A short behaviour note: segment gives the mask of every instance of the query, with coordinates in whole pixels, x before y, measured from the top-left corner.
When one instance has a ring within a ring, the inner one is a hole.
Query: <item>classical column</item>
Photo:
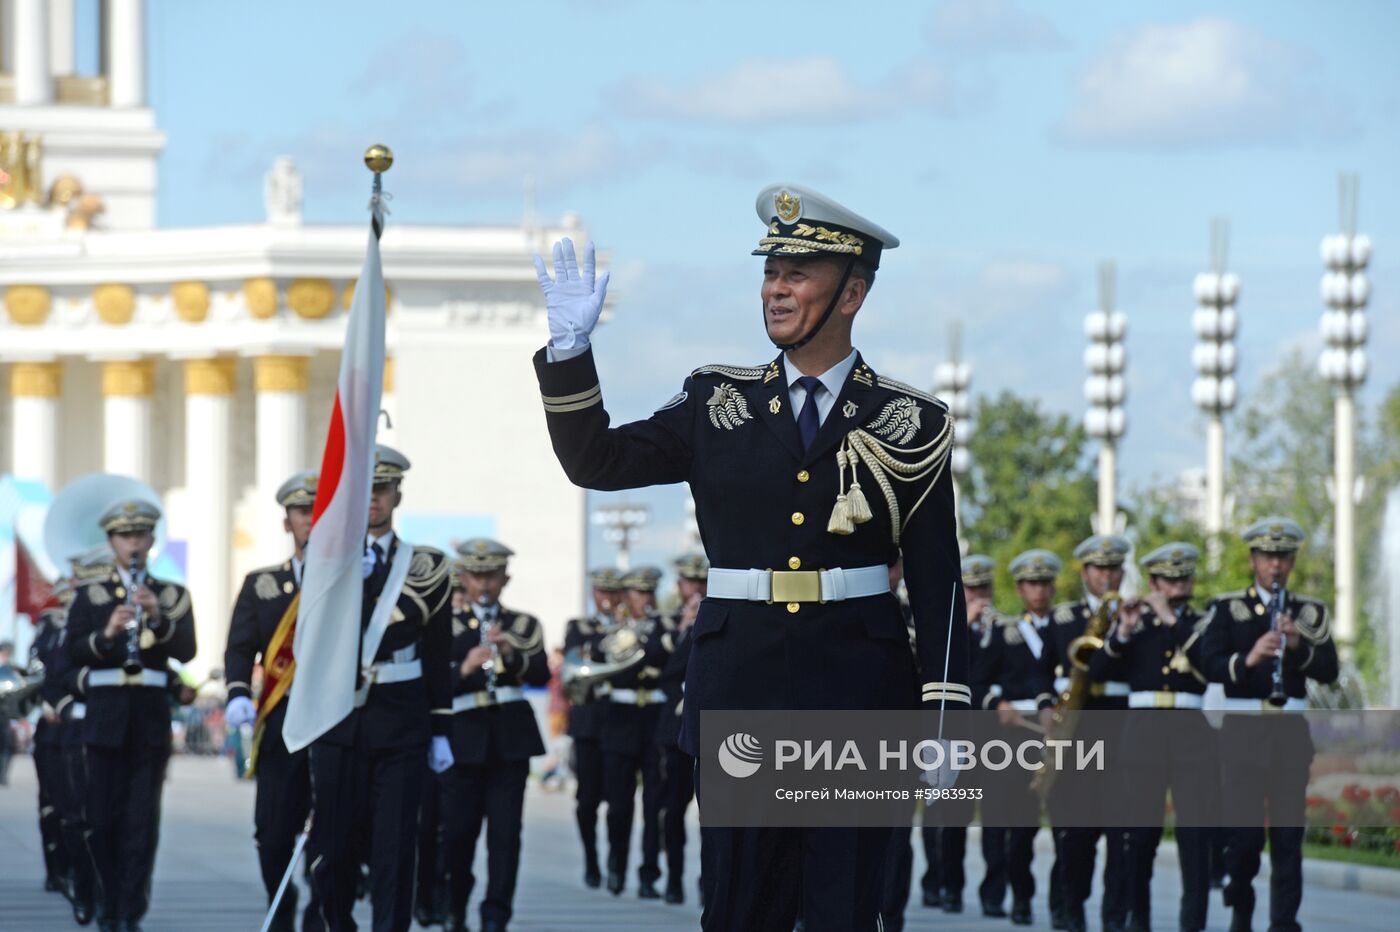
[[[144,0],[106,0],[105,13],[106,61],[110,92],[110,105],[114,107],[145,107],[145,67]]]
[[[54,76],[66,76],[75,74],[75,0],[48,0],[49,16],[48,28],[49,44],[49,71]]]
[[[152,397],[154,393],[154,362],[150,360],[130,360],[126,361],[107,361],[102,364],[102,391],[104,399],[104,447],[103,468],[106,472],[130,476],[149,483],[151,475],[151,453]]]
[[[49,56],[48,15],[45,0],[14,0],[14,43],[13,48],[15,105],[40,105],[50,103],[53,98],[53,83],[50,73]]]
[[[22,362],[11,365],[12,429],[12,471],[19,478],[42,481],[51,491],[57,488],[57,454],[62,372],[62,364],[58,362]]]
[[[185,477],[188,529],[187,581],[195,610],[198,653],[195,663],[199,677],[218,664],[225,647],[231,598],[229,580],[231,561],[230,422],[235,380],[235,360],[225,357],[185,359],[186,437]]]
[[[256,532],[256,546],[260,564],[282,560],[289,551],[289,543],[282,525],[282,512],[274,498],[277,488],[293,473],[320,465],[308,461],[306,450],[306,391],[309,360],[307,356],[278,354],[254,357],[254,384],[256,395],[256,474],[258,521]]]

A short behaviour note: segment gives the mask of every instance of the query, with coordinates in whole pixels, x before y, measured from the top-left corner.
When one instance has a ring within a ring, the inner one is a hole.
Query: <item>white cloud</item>
[[[841,62],[825,55],[784,61],[754,60],[739,63],[728,70],[686,82],[665,81],[654,77],[629,77],[614,87],[609,96],[622,112],[636,117],[685,120],[742,126],[847,123],[881,116],[908,104],[946,111],[951,105],[951,89],[945,74],[933,63],[918,63],[895,70],[885,81],[868,84],[856,80]]]
[[[1073,105],[1056,130],[1057,137],[1074,144],[1138,147],[1173,147],[1282,142],[1327,134],[1338,137],[1355,131],[1347,106],[1317,88],[1315,59],[1307,53],[1222,18],[1202,18],[1184,25],[1154,25],[1113,41],[1080,75]]]
[[[1022,10],[1010,0],[946,0],[932,11],[927,32],[930,42],[937,46],[964,51],[1031,51],[1056,49],[1067,45],[1066,40],[1047,17]]]

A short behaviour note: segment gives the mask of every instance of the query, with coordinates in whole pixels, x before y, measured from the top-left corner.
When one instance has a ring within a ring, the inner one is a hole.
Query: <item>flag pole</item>
[[[384,223],[384,215],[387,211],[382,190],[382,175],[390,169],[394,160],[393,152],[386,145],[374,144],[367,148],[364,154],[364,162],[373,174],[373,185],[370,206],[372,214],[372,227],[376,239],[381,239]]]

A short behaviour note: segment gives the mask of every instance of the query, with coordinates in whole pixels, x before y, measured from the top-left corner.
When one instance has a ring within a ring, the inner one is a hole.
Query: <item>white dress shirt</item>
[[[817,392],[816,402],[819,419],[819,423],[823,423],[833,408],[849,374],[854,365],[857,354],[854,348],[847,357],[817,377],[825,390]],[[807,390],[796,380],[803,375],[791,362],[786,353],[782,359],[788,384],[793,418],[797,418],[806,400]]]

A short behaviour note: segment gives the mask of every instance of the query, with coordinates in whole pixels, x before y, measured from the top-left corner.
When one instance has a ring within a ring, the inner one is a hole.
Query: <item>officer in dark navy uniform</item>
[[[45,868],[45,891],[67,893],[71,885],[73,854],[69,852],[63,836],[59,801],[66,781],[61,744],[65,725],[55,712],[52,704],[45,700],[33,732],[32,749],[38,792],[40,837]],[[62,638],[66,617],[66,608],[60,603],[42,610],[36,620],[36,631],[30,646],[30,667],[36,661],[44,666],[46,684],[50,678],[49,671],[55,664],[57,654],[62,650]],[[53,599],[71,599],[71,591],[64,580],[53,589]],[[0,729],[9,724],[0,718]]]
[[[1238,828],[1230,829],[1226,849],[1227,868],[1226,905],[1233,907],[1231,932],[1250,930],[1255,903],[1254,885],[1267,832],[1271,860],[1269,929],[1284,932],[1301,929],[1296,918],[1302,895],[1302,845],[1305,829],[1305,799],[1313,748],[1308,724],[1296,713],[1307,709],[1307,680],[1331,685],[1338,677],[1338,655],[1331,637],[1327,608],[1321,601],[1289,591],[1287,584],[1306,533],[1292,518],[1264,517],[1241,535],[1249,547],[1253,581],[1247,589],[1219,596],[1208,608],[1202,651],[1206,677],[1224,685],[1226,714],[1221,728],[1222,812],[1241,817]]]
[[[1152,589],[1143,601],[1125,600],[1117,624],[1089,661],[1089,676],[1096,682],[1127,680],[1129,713],[1118,748],[1123,762],[1115,791],[1142,809],[1154,808],[1152,826],[1129,830],[1130,932],[1150,932],[1150,887],[1157,848],[1161,838],[1166,795],[1169,789],[1177,819],[1175,834],[1183,884],[1178,927],[1183,932],[1201,932],[1206,926],[1209,880],[1207,827],[1218,820],[1218,759],[1215,733],[1202,712],[1206,683],[1202,659],[1205,618],[1190,605],[1199,550],[1187,542],[1171,542],[1152,551],[1142,560]],[[1170,717],[1153,710],[1171,710]]]
[[[284,528],[292,537],[293,553],[286,561],[249,572],[241,586],[231,617],[224,665],[228,694],[225,724],[231,729],[254,723],[265,710],[255,735],[257,791],[254,810],[254,836],[263,883],[270,903],[285,874],[310,808],[310,780],[306,749],[289,754],[282,738],[282,726],[290,696],[291,650],[297,609],[293,605],[300,587],[316,489],[317,473],[305,470],[287,479],[276,492],[276,501],[284,510]],[[287,886],[271,928],[277,932],[293,932],[296,926],[297,887]],[[265,680],[259,707],[254,707],[251,685],[256,664],[263,666]]]
[[[452,661],[453,687],[451,736],[454,764],[441,777],[450,904],[447,927],[450,932],[466,932],[465,914],[474,884],[473,863],[482,821],[486,821],[488,885],[480,908],[482,932],[504,932],[510,920],[520,858],[522,814],[530,758],[544,753],[544,744],[524,688],[545,686],[550,677],[542,627],[536,617],[502,606],[499,596],[510,580],[507,570],[512,551],[495,540],[476,538],[461,543],[454,566],[466,593],[466,610],[453,621]]]
[[[1008,566],[1024,608],[1020,617],[999,616],[978,653],[978,667],[973,676],[974,681],[987,684],[981,699],[982,708],[998,712],[1002,739],[1014,746],[1026,738],[1026,723],[1041,729],[1049,725],[1049,713],[1054,704],[1052,626],[1050,615],[1055,579],[1062,567],[1059,558],[1045,549],[1032,549],[1017,556]],[[989,798],[998,802],[982,808],[984,831],[1001,827],[1006,835],[1006,876],[1013,894],[1011,921],[1019,926],[1031,924],[1035,882],[1031,870],[1035,837],[1040,823],[1040,802],[1024,769],[1012,768],[986,776]],[[996,917],[1000,912],[1000,890],[983,888],[983,914]]]
[[[1123,932],[1129,912],[1128,832],[1124,828],[1053,827],[1056,857],[1051,876],[1052,927],[1076,931],[1086,922],[1082,912],[1091,892],[1097,843],[1101,835],[1106,839],[1103,878],[1102,920],[1105,932]],[[1051,632],[1056,657],[1055,690],[1061,693],[1068,687],[1072,666],[1069,656],[1071,642],[1082,635],[1105,595],[1118,590],[1124,577],[1123,565],[1131,548],[1127,540],[1118,534],[1094,534],[1079,544],[1073,554],[1080,563],[1084,594],[1079,600],[1055,607]],[[1126,711],[1129,686],[1122,678],[1093,683],[1083,709]],[[1093,794],[1091,774],[1075,773],[1072,779],[1058,780],[1049,801],[1052,826],[1056,826],[1060,805],[1072,808],[1071,795]],[[1081,720],[1081,727],[1088,727],[1089,721]]]
[[[661,783],[661,821],[667,868],[665,900],[668,904],[684,903],[684,853],[687,839],[686,815],[694,794],[694,759],[679,747],[681,719],[683,709],[685,672],[690,656],[690,632],[706,590],[709,565],[702,553],[685,554],[675,561],[680,608],[671,620],[672,630],[663,631],[660,636],[672,645],[659,682],[666,701],[660,712],[656,736]]]
[[[317,925],[330,932],[355,929],[351,915],[360,863],[368,863],[375,932],[403,932],[411,923],[417,819],[427,756],[430,767],[440,772],[452,764],[448,737],[451,710],[450,627],[450,563],[441,551],[400,540],[393,527],[393,515],[401,500],[400,484],[411,463],[400,452],[381,444],[376,448],[366,547],[361,636],[365,636],[380,599],[393,599],[393,609],[369,669],[358,672],[355,708],[309,747],[314,814],[307,847],[313,896],[318,908]],[[401,548],[411,548],[406,578],[398,592],[387,587]]]
[[[190,662],[196,652],[196,635],[190,596],[184,587],[153,578],[146,568],[161,510],[148,501],[133,499],[116,502],[99,520],[114,553],[111,573],[80,588],[69,611],[67,651],[79,671],[75,684],[87,705],[82,727],[88,773],[87,802],[99,895],[98,919],[101,930],[136,930],[147,909],[159,829],[160,796],[171,747],[168,661]]]
[[[567,729],[572,742],[573,768],[576,777],[575,814],[585,857],[584,883],[591,888],[599,887],[602,881],[597,852],[597,812],[604,799],[604,775],[603,754],[600,743],[600,722],[607,699],[595,688],[585,697],[571,702]],[[622,601],[621,575],[611,567],[592,570],[589,575],[595,612],[591,616],[573,619],[567,623],[564,646],[566,657],[588,658],[593,656],[602,637],[616,625],[616,613]]]
[[[951,476],[946,467],[953,429],[942,402],[876,372],[851,345],[851,325],[870,291],[883,250],[899,245],[892,234],[813,191],[782,184],[761,191],[756,208],[766,231],[754,253],[766,259],[761,294],[764,328],[781,355],[762,366],[703,365],[684,380],[680,393],[648,419],[611,429],[588,340],[602,309],[607,279],[596,280],[591,247],[580,269],[570,241],[555,246],[554,279],[537,259],[552,337],[534,359],[554,448],[567,475],[578,485],[602,491],[688,481],[711,570],[708,593],[694,624],[680,747],[697,754],[700,714],[707,709],[966,709],[970,696]],[[800,914],[810,932],[871,930],[879,923],[879,875],[890,837],[890,828],[706,828],[704,928],[789,931]],[[886,568],[902,554],[918,638],[917,662],[911,653],[898,600],[889,590]]]
[[[426,775],[418,819],[419,827],[418,834],[414,917],[419,926],[447,925],[449,912],[448,870],[441,786],[443,775],[429,770]],[[466,595],[461,580],[460,567],[454,559],[451,577],[453,586],[450,600],[453,630],[466,621]]]
[[[608,806],[607,822],[609,839],[607,887],[615,896],[623,892],[629,858],[638,782],[642,788],[642,847],[638,891],[641,899],[659,899],[655,885],[660,876],[659,859],[662,799],[659,753],[656,736],[666,697],[660,686],[661,675],[674,643],[674,626],[657,610],[656,591],[662,574],[655,566],[631,570],[622,579],[627,610],[621,630],[635,642],[640,661],[610,678],[600,725],[600,741],[604,758],[604,791]]]

